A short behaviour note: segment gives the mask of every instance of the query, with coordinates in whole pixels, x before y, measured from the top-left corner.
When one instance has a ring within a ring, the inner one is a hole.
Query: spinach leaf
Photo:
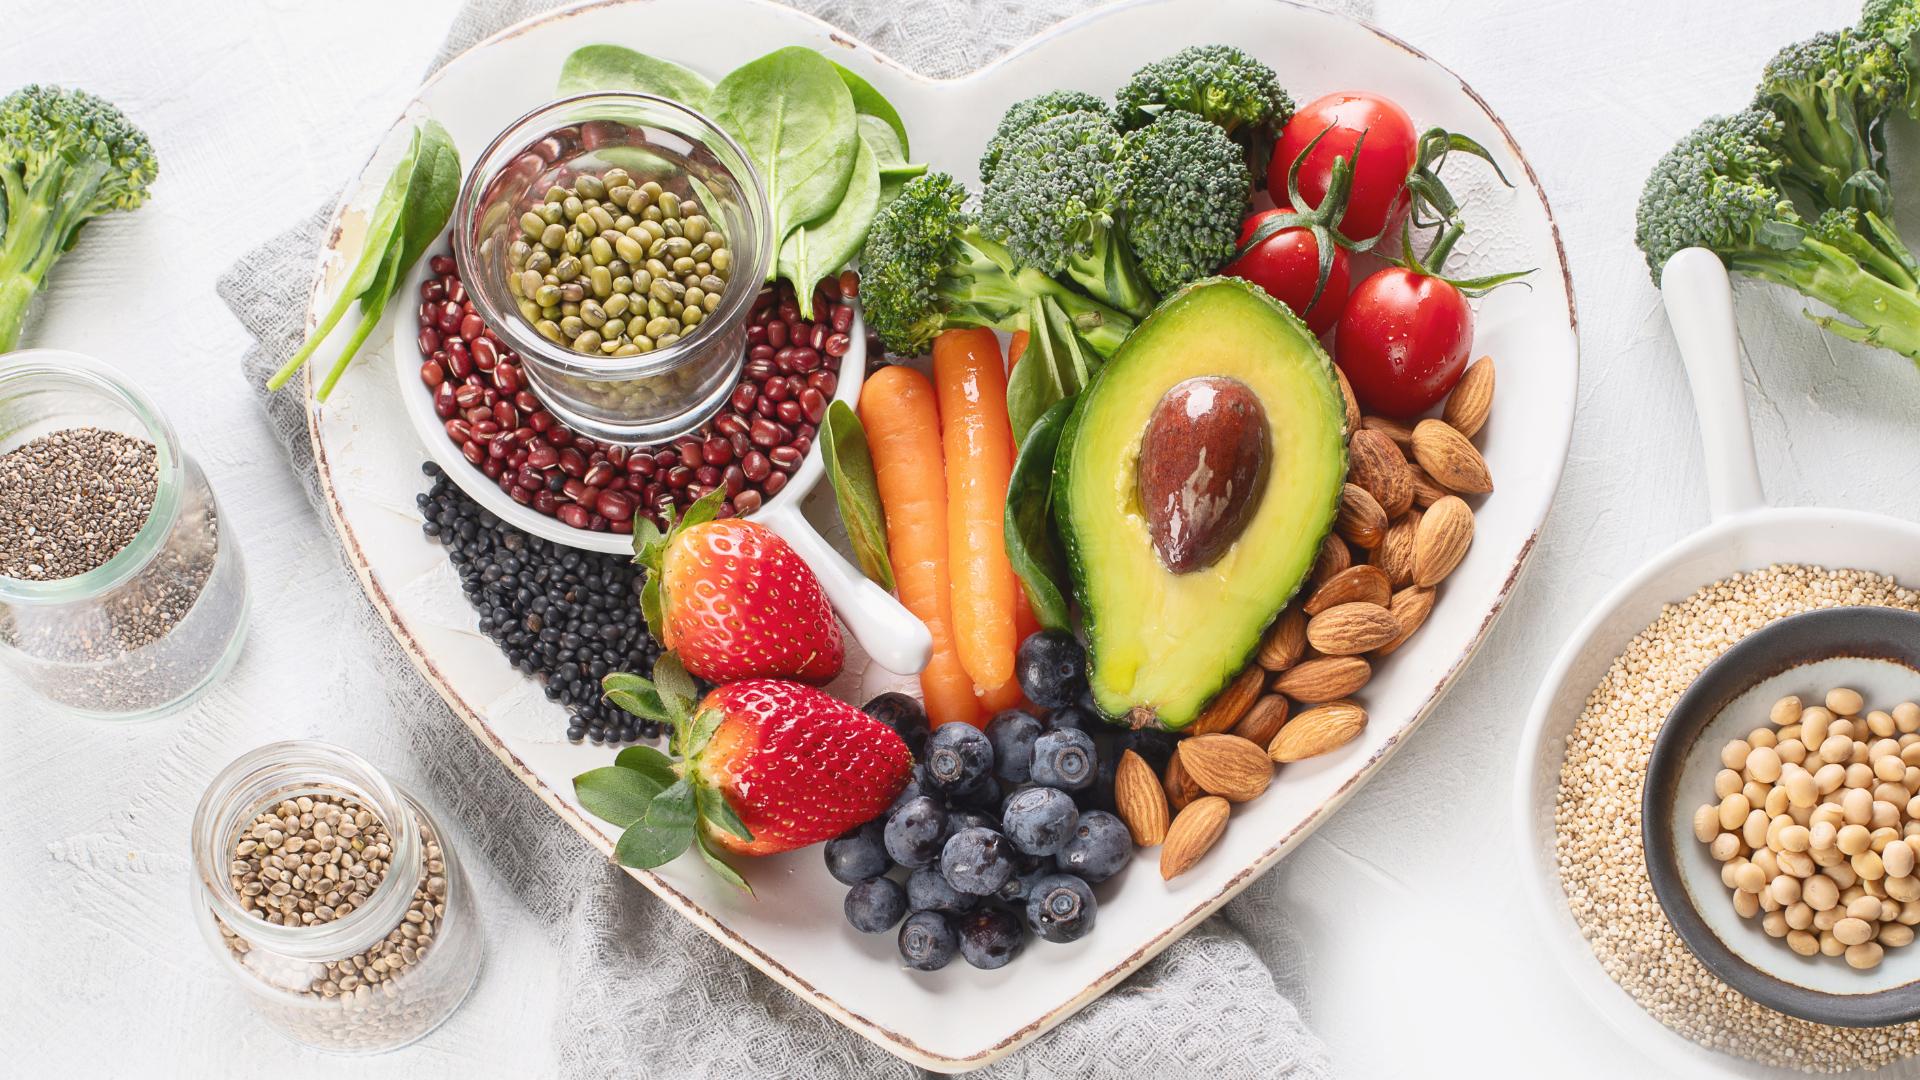
[[[926,172],[928,167],[923,163],[908,163],[903,146],[893,128],[877,116],[861,113],[856,119],[860,135],[873,151],[879,168],[879,190],[878,207],[884,207],[896,197],[907,181]]]
[[[677,101],[695,110],[705,110],[714,85],[703,76],[678,64],[617,45],[595,44],[578,48],[564,61],[558,81],[558,92],[563,96],[600,91],[633,91],[651,94]]]
[[[879,206],[881,180],[876,158],[866,139],[862,136],[849,184],[839,203],[826,217],[793,231],[778,253],[776,272],[794,284],[801,318],[812,320],[812,296],[818,283],[850,262],[860,249]]]
[[[895,133],[903,163],[909,147],[909,137],[902,119],[893,104],[863,77],[838,63],[830,61],[848,89],[855,108],[860,115],[873,117],[883,122]]]
[[[1005,546],[1009,560],[1025,591],[1035,618],[1047,629],[1071,630],[1066,594],[1059,584],[1063,562],[1055,531],[1051,504],[1053,467],[1060,436],[1075,402],[1070,398],[1057,401],[1045,411],[1026,433],[1010,481],[1004,522]],[[1015,371],[1041,359],[1029,353]]]
[[[1066,315],[1050,297],[1030,301],[1027,314],[1029,337],[1026,352],[1009,377],[1008,412],[1016,446],[1023,446],[1029,431],[1053,404],[1074,397],[1090,380],[1100,365],[1099,357],[1086,346]]]
[[[427,119],[418,131],[419,141],[401,224],[404,247],[400,258],[399,275],[403,277],[426,251],[437,241],[452,213],[462,181],[458,151],[446,129],[437,120]]]
[[[860,148],[851,93],[832,63],[812,49],[790,45],[740,67],[723,78],[714,88],[709,110],[718,122],[744,144],[760,171],[771,207],[773,248],[778,251],[794,231],[834,210],[847,190]]]
[[[831,403],[819,431],[824,464],[836,497],[837,506],[857,561],[866,576],[891,591],[895,586],[887,544],[884,514],[878,493],[875,472],[863,427],[853,409],[842,400]]]

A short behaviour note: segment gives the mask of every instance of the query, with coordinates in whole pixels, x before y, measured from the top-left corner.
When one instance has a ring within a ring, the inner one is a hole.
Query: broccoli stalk
[[[866,320],[893,354],[911,356],[925,354],[938,334],[947,329],[985,327],[1010,331],[1024,328],[1030,300],[1048,296],[1058,304],[1089,346],[1106,356],[1116,351],[1135,323],[1131,317],[1067,288],[1040,270],[1019,265],[1007,248],[983,235],[963,208],[968,192],[945,173],[932,173],[910,180],[895,199],[876,214],[862,252],[860,297]]]
[[[1778,146],[1785,158],[1782,179],[1787,187],[1823,207],[1854,207],[1884,219],[1890,214],[1891,198],[1884,161],[1882,126],[1885,115],[1904,98],[1907,74],[1895,52],[1883,40],[1846,31],[1824,33],[1782,49],[1767,64],[1752,107],[1772,113],[1782,123]]]
[[[89,93],[31,84],[0,99],[0,354],[17,345],[28,304],[59,257],[73,245],[82,226],[93,217],[116,210],[130,210],[143,203],[158,166],[149,141],[114,105]]]

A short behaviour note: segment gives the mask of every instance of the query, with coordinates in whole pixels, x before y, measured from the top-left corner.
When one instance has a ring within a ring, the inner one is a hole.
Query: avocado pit
[[[1202,375],[1178,383],[1166,392],[1151,412],[1141,439],[1136,482],[1152,545],[1161,564],[1170,572],[1183,575],[1208,567],[1225,554],[1253,517],[1267,483],[1273,444],[1266,413],[1254,389],[1234,378]]]

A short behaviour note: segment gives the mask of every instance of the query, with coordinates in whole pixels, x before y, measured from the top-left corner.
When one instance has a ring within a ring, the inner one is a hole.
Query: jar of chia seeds
[[[257,1012],[282,1033],[303,1044],[342,1053],[373,1053],[403,1047],[430,1032],[461,1004],[476,979],[483,951],[477,903],[446,832],[430,811],[359,756],[345,749],[315,741],[286,741],[261,747],[234,761],[214,779],[198,806],[192,826],[194,915],[219,967],[238,983]]]
[[[182,449],[172,426],[145,395],[112,368],[77,353],[28,349],[0,357],[0,665],[38,695],[77,714],[107,719],[142,719],[174,712],[192,703],[230,667],[243,645],[249,593],[242,560],[202,470]]]

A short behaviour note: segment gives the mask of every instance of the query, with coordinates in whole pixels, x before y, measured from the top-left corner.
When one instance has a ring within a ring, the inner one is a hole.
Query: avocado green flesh
[[[1301,586],[1332,524],[1347,466],[1343,402],[1328,357],[1299,319],[1255,287],[1233,279],[1210,279],[1173,295],[1139,326],[1082,395],[1056,457],[1057,512],[1089,641],[1091,688],[1098,707],[1117,718],[1148,709],[1165,729],[1183,728],[1246,663],[1269,623]],[[1166,570],[1151,542],[1135,478],[1142,434],[1155,406],[1173,385],[1197,376],[1228,376],[1254,389],[1265,411],[1272,442],[1271,470],[1257,509],[1231,547],[1213,564],[1181,575]]]

